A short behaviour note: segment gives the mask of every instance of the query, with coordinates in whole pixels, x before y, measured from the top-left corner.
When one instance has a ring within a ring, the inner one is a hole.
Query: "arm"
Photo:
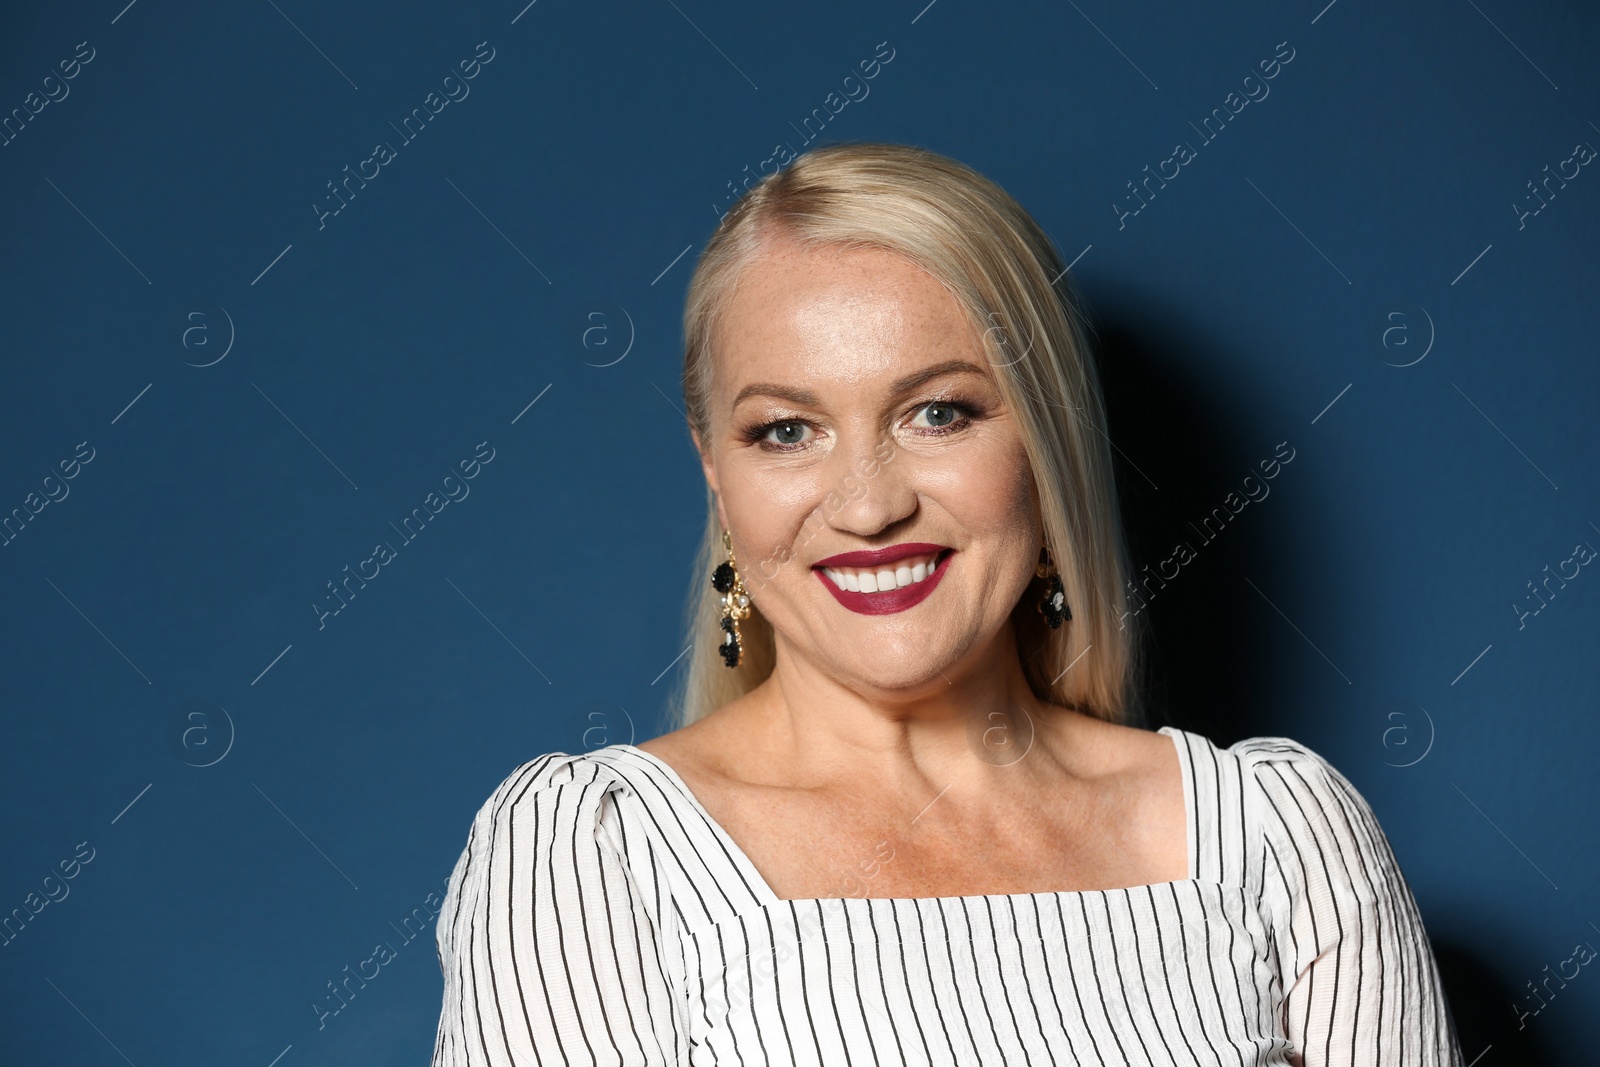
[[[475,816],[466,846],[453,871],[436,932],[445,990],[431,1067],[507,1067],[544,1064],[616,1064],[658,1067],[687,1061],[687,1040],[649,907],[603,821],[612,784],[601,764],[557,753],[519,766],[500,786]]]
[[[1387,839],[1368,803],[1348,780],[1317,754],[1288,738],[1263,739],[1256,751],[1255,777],[1263,792],[1262,827],[1266,842],[1263,895],[1268,906],[1283,985],[1282,1022],[1303,1067],[1398,1065],[1459,1067],[1462,1058],[1432,950],[1416,904]]]

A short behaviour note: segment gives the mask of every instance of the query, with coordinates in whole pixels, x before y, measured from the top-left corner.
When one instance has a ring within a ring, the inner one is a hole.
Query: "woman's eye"
[[[957,405],[949,402],[938,401],[927,404],[919,409],[918,417],[925,416],[927,421],[923,426],[927,428],[937,429],[949,427],[959,421],[963,413]]]
[[[790,446],[803,443],[803,436],[807,428],[805,423],[793,420],[787,420],[772,424],[766,435],[768,439],[781,446]]]

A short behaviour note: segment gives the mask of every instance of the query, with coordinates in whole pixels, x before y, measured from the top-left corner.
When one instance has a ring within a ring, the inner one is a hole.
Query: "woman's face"
[[[850,686],[903,691],[929,684],[967,656],[982,657],[1032,577],[1042,539],[1035,488],[1020,433],[998,389],[980,338],[951,294],[934,278],[903,257],[882,250],[804,249],[774,241],[743,271],[719,329],[708,441],[695,440],[740,572],[756,606],[773,625],[781,657],[797,657]],[[820,562],[843,554],[906,545],[887,554],[901,559]]]

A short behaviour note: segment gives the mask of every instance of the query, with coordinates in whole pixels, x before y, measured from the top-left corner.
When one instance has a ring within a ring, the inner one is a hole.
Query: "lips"
[[[897,613],[908,609],[931,595],[948,568],[955,549],[928,543],[904,543],[881,549],[850,552],[826,558],[813,566],[813,572],[841,605],[859,614],[878,615]]]
[[[946,546],[929,543],[907,542],[872,550],[861,550],[843,553],[817,561],[813,567],[841,567],[868,568],[881,564],[888,564],[910,556],[939,553],[946,550]]]

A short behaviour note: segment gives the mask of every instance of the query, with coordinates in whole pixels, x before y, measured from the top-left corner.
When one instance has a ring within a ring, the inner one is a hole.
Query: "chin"
[[[853,679],[859,684],[880,690],[894,692],[915,690],[935,682],[946,687],[949,682],[940,674],[952,660],[942,641],[935,641],[921,635],[908,635],[901,640],[884,635],[883,639],[853,643],[847,648],[834,650],[828,657],[834,665],[834,672],[841,677]]]
[[[861,692],[914,698],[923,693],[947,689],[949,685],[937,671],[929,669],[923,673],[906,672],[894,675],[878,673],[844,672],[840,677],[851,689]]]

